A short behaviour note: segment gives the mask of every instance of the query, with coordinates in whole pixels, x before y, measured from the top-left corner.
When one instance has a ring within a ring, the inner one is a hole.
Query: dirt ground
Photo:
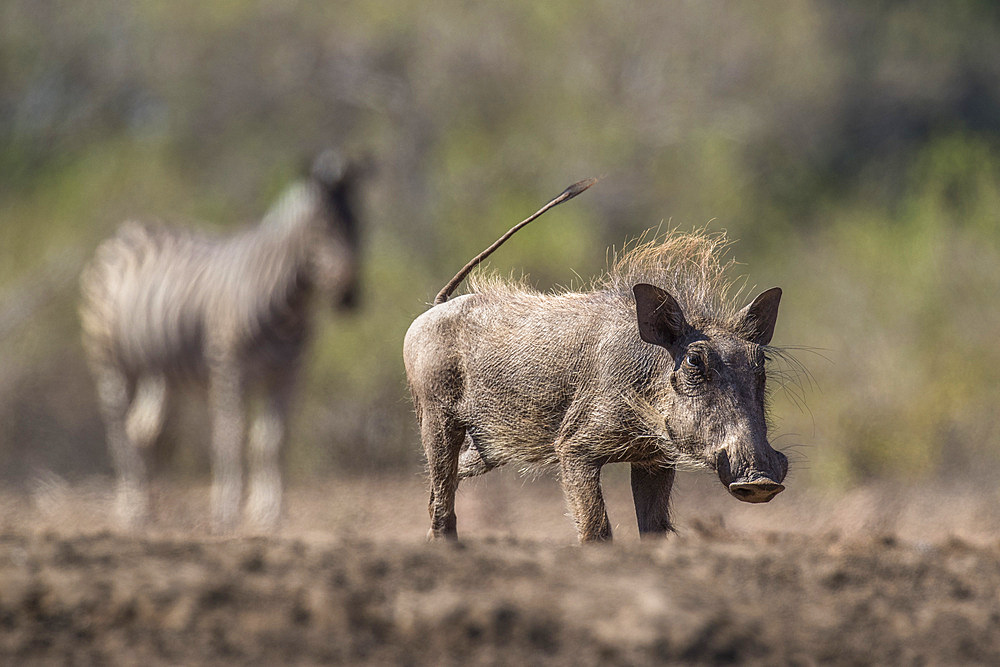
[[[55,478],[38,480],[30,494],[0,494],[0,662],[7,664],[631,664],[677,663],[822,664],[1000,664],[1000,493],[967,487],[907,488],[869,487],[823,496],[791,488],[768,505],[740,505],[707,475],[681,474],[675,498],[679,533],[663,541],[638,542],[624,470],[610,470],[604,482],[617,542],[607,546],[578,547],[556,481],[496,473],[463,484],[458,507],[460,544],[427,545],[425,497],[421,476],[318,481],[289,488],[285,526],[276,534],[212,537],[206,532],[207,490],[203,485],[161,483],[156,492],[157,521],[149,530],[129,536],[114,529],[105,482],[69,485]]]

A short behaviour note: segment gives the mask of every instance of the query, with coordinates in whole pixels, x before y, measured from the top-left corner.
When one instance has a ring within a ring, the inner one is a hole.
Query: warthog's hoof
[[[426,539],[429,542],[437,542],[448,541],[452,542],[457,541],[458,537],[457,532],[454,528],[450,529],[446,529],[436,530],[432,528],[428,531]]]

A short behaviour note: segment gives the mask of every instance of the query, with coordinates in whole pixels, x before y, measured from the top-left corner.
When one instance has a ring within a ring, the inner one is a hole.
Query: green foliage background
[[[996,388],[1000,383],[1000,230],[1000,12],[992,2],[657,2],[423,2],[371,0],[330,3],[7,0],[0,8],[0,472],[9,483],[49,471],[73,477],[110,471],[93,394],[81,357],[75,313],[77,271],[99,241],[127,217],[158,219],[223,232],[255,220],[316,150],[333,144],[376,166],[364,187],[365,255],[363,310],[347,320],[326,314],[310,362],[287,461],[292,476],[419,467],[421,461],[399,354],[404,330],[456,269],[493,239],[576,179],[603,174],[601,184],[522,232],[490,261],[501,274],[525,272],[541,288],[580,282],[605,267],[607,249],[652,228],[729,230],[750,287],[786,289],[776,337],[809,370],[775,394],[776,445],[791,448],[796,482],[839,487],[875,477],[915,480],[942,474],[994,479],[1000,462]],[[180,409],[164,436],[164,459],[174,471],[199,473],[206,467],[204,413]]]

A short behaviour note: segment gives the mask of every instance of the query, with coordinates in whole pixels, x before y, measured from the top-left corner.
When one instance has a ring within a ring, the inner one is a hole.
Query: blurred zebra
[[[248,435],[247,518],[256,527],[271,528],[280,520],[282,488],[279,460],[293,388],[309,335],[314,292],[324,294],[342,309],[354,308],[358,286],[358,228],[354,203],[358,170],[331,150],[316,157],[308,181],[291,185],[257,226],[229,238],[216,239],[161,226],[126,222],[111,239],[101,244],[81,275],[82,302],[80,308],[84,348],[95,380],[112,460],[117,473],[116,510],[125,526],[142,525],[149,510],[147,455],[162,426],[169,388],[179,380],[192,379],[206,385],[213,422],[211,448],[213,478],[211,493],[212,526],[219,532],[235,527],[243,495],[243,442]],[[262,390],[262,406],[246,429],[248,390]]]

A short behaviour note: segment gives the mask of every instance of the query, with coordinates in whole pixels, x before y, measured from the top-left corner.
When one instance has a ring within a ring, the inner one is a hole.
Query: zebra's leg
[[[213,422],[211,453],[213,478],[210,497],[213,531],[218,532],[228,532],[235,527],[242,496],[242,450],[245,431],[244,396],[243,378],[237,363],[228,360],[212,364],[209,373],[209,397]]]
[[[285,439],[289,410],[293,393],[294,372],[288,371],[267,387],[262,408],[255,417],[251,425],[248,442],[249,482],[246,515],[251,524],[261,529],[270,530],[276,527],[280,519],[282,507],[281,450]]]
[[[109,450],[116,473],[115,511],[119,521],[125,528],[136,528],[145,523],[148,518],[149,506],[146,463],[143,454],[131,439],[126,425],[129,408],[130,382],[118,368],[104,367],[94,371],[102,416],[106,427]]]
[[[146,453],[151,449],[162,428],[167,396],[167,386],[166,379],[161,375],[151,375],[140,378],[136,386],[126,420],[126,431],[129,438],[139,452]]]

